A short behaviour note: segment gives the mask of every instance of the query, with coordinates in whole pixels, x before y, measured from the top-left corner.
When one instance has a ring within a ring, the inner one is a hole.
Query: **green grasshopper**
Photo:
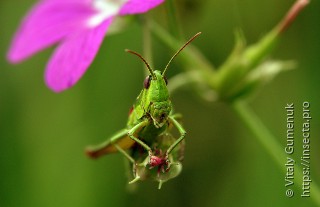
[[[148,164],[151,168],[158,167],[158,176],[160,178],[159,171],[168,172],[171,165],[176,167],[179,164],[174,156],[169,156],[185,137],[186,131],[178,121],[179,115],[172,113],[172,105],[167,87],[168,82],[165,74],[171,62],[181,51],[201,33],[199,32],[186,42],[171,58],[163,71],[156,70],[152,70],[150,66],[144,58],[139,54],[133,51],[126,49],[126,51],[139,57],[145,64],[150,74],[145,79],[143,83],[144,87],[137,98],[136,102],[130,110],[126,128],[119,131],[108,140],[100,145],[88,147],[85,153],[90,157],[97,158],[102,155],[117,152],[121,153],[133,164],[134,178],[130,183],[134,182],[141,179],[141,172]],[[168,132],[169,126],[175,126],[180,133],[180,137],[169,142],[162,137],[173,137]],[[166,152],[162,154],[153,149],[157,145],[166,145]],[[146,155],[146,159],[138,159],[140,155]],[[164,179],[158,179],[160,188]],[[178,174],[176,173],[168,178],[172,178]],[[140,151],[144,151],[138,155]]]

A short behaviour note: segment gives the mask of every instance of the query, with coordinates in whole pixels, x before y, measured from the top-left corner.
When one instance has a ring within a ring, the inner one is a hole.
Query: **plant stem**
[[[281,169],[286,172],[284,165],[286,162],[287,158],[283,149],[280,144],[277,140],[271,133],[259,118],[245,103],[241,102],[236,102],[231,104],[232,109],[245,124],[251,132],[256,136],[252,136],[257,139],[276,162]],[[320,191],[318,185],[313,180],[310,188],[311,196],[310,196],[316,204],[320,206]],[[303,174],[301,168],[295,165],[295,172],[294,170],[295,176],[300,179],[295,179],[298,186],[302,186],[303,182],[302,178]]]
[[[304,9],[309,2],[309,0],[296,0],[296,1],[290,9],[286,15],[283,19],[278,26],[279,33],[281,33],[285,31],[295,19],[300,12]]]
[[[184,60],[180,62],[184,63],[183,64],[185,70],[196,70],[201,71],[204,75],[206,77],[211,77],[215,75],[214,67],[203,55],[199,50],[191,45],[187,45],[189,46],[185,48],[183,52],[179,54],[180,59]],[[154,21],[150,21],[149,23],[150,29],[151,32],[161,41],[165,44],[171,49],[175,52],[185,43],[180,41],[175,38],[169,33]]]
[[[150,29],[149,25],[149,21],[147,17],[145,16],[144,15],[143,22],[143,55],[149,64],[151,68],[153,68],[152,53],[152,41]],[[147,67],[145,67],[145,76],[149,75],[149,73]]]
[[[267,128],[264,125],[259,118],[245,103],[241,102],[236,102],[232,104],[232,106],[235,112],[244,122],[250,130],[260,142],[266,149],[275,160],[277,163],[282,165],[286,158],[285,154],[284,154],[282,149],[277,141]]]
[[[174,0],[168,0],[170,1],[166,1],[166,6],[167,16],[169,27],[171,34],[179,40],[183,40],[183,39],[181,31],[180,25],[178,21],[176,8]]]

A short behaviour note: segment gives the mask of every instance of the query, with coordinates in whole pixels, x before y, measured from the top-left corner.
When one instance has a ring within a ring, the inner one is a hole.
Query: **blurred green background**
[[[0,207],[30,206],[34,207],[81,206],[103,207],[134,206],[246,206],[316,206],[310,198],[300,198],[301,186],[295,185],[295,197],[290,199],[285,196],[284,167],[280,168],[241,121],[232,112],[229,107],[221,103],[205,104],[197,99],[190,90],[180,90],[172,96],[175,109],[184,115],[183,123],[188,132],[184,168],[180,176],[164,184],[162,190],[157,190],[157,182],[141,182],[135,192],[128,192],[124,158],[118,154],[111,155],[95,161],[89,159],[82,153],[85,146],[103,141],[116,131],[125,126],[129,109],[142,87],[143,76],[142,63],[124,52],[124,48],[142,51],[142,27],[136,23],[131,25],[120,34],[107,36],[98,54],[90,68],[76,86],[60,94],[55,94],[46,87],[43,80],[44,68],[54,48],[48,49],[17,65],[11,65],[4,59],[11,39],[22,18],[35,1],[29,0],[0,0],[0,7],[0,196]],[[284,147],[286,139],[286,103],[296,103],[296,127],[295,158],[299,159],[301,152],[301,112],[303,100],[311,103],[311,147],[312,177],[314,182],[320,183],[319,146],[320,107],[319,84],[320,70],[319,65],[320,43],[320,2],[315,0],[308,6],[285,34],[272,56],[278,59],[294,59],[299,63],[297,69],[280,75],[271,83],[250,99],[250,105]],[[236,28],[242,28],[249,44],[254,43],[280,20],[294,0],[265,0],[261,1],[249,0],[222,0],[208,1],[177,0],[179,18],[186,38],[199,31],[204,33],[193,43],[216,65],[221,64],[230,52],[234,42],[233,33]],[[173,52],[154,39],[154,61],[155,68],[163,68]],[[181,71],[179,64],[173,63],[169,73],[169,77]],[[165,11],[162,5],[149,15],[158,15]],[[295,181],[302,178],[295,177]]]

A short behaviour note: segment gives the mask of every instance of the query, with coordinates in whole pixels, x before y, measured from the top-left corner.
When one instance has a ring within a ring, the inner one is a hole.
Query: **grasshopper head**
[[[172,108],[171,101],[169,100],[162,102],[151,102],[150,109],[150,115],[152,119],[155,126],[155,127],[160,128],[167,122],[169,114],[170,114]]]
[[[152,70],[150,66],[147,62],[141,55],[136,52],[126,49],[125,51],[129,52],[139,57],[145,64],[150,74],[151,75],[147,76],[144,82],[144,92],[142,104],[144,109],[151,117],[155,126],[155,127],[159,128],[163,126],[167,121],[169,115],[172,109],[171,101],[169,99],[169,93],[167,87],[167,80],[165,76],[166,70],[167,72],[168,67],[172,61],[184,48],[198,36],[202,33],[199,32],[186,42],[172,57],[162,72],[156,70]]]

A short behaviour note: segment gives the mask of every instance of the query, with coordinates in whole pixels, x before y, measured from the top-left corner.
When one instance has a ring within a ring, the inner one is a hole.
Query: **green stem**
[[[283,167],[283,164],[286,159],[286,157],[283,150],[280,146],[280,145],[274,137],[270,132],[264,125],[256,114],[252,111],[250,109],[245,103],[235,102],[232,106],[234,110],[234,111],[239,117],[246,125],[255,136],[261,144],[265,147],[268,152],[277,163]]]
[[[153,68],[152,53],[152,41],[151,34],[150,30],[148,17],[144,16],[143,21],[143,55],[145,59],[146,59],[149,64],[151,68]],[[145,67],[145,76],[149,75],[148,69],[149,68]]]
[[[181,34],[181,29],[179,26],[182,24],[179,24],[177,16],[177,13],[175,5],[174,0],[168,0],[170,1],[166,1],[166,6],[167,16],[169,27],[171,34],[179,40],[183,40],[182,33]]]
[[[283,149],[280,144],[277,140],[266,127],[259,118],[245,103],[239,102],[234,102],[231,106],[235,112],[238,116],[255,136],[254,136],[272,157],[276,162],[281,169],[286,172],[284,165],[286,163],[287,157]],[[320,191],[318,186],[313,180],[310,189],[311,197],[316,204],[320,206]],[[303,174],[300,167],[296,166],[295,169],[295,176],[300,179],[295,179],[298,186],[302,186],[303,182],[302,178]]]
[[[179,54],[180,59],[184,60],[180,62],[184,64],[186,70],[197,70],[201,71],[204,75],[204,77],[210,77],[214,76],[215,71],[213,70],[214,68],[201,53],[194,47],[191,46],[193,45],[187,45],[189,46],[185,48],[183,52]],[[154,22],[150,21],[150,24],[149,24],[151,32],[161,41],[174,51],[176,51],[186,42],[182,42],[176,39],[171,35],[164,29],[161,26]]]

